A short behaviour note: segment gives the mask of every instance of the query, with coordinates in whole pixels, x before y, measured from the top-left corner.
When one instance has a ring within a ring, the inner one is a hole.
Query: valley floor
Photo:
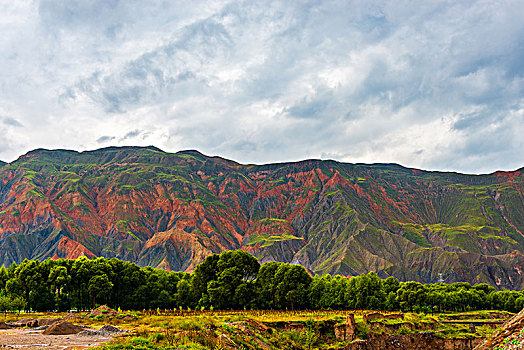
[[[391,349],[418,349],[431,350],[436,349],[471,350],[493,334],[512,314],[498,311],[483,311],[448,314],[391,313],[368,310],[332,311],[223,311],[159,310],[136,312],[118,312],[105,307],[93,313],[57,314],[7,314],[2,319],[11,325],[29,319],[39,319],[62,318],[74,324],[96,330],[105,325],[112,325],[129,332],[116,335],[86,334],[50,335],[41,334],[45,327],[32,328],[26,327],[0,330],[0,349],[55,350],[69,350],[95,347],[106,350],[139,349],[143,350],[178,349],[293,349],[372,350]]]

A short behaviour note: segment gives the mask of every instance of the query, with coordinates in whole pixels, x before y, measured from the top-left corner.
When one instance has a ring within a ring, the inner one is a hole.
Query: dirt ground
[[[14,329],[12,330],[4,330],[0,331],[0,349],[12,349],[35,350],[61,350],[86,349],[110,341],[112,337],[96,336],[62,335],[43,335],[42,331],[38,331],[29,329]]]

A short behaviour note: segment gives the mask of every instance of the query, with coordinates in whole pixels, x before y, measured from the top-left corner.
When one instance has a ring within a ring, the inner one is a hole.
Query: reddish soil
[[[119,313],[105,305],[103,305],[93,310],[88,314],[87,314],[85,318],[95,317],[97,316],[110,317],[114,317],[119,315]]]

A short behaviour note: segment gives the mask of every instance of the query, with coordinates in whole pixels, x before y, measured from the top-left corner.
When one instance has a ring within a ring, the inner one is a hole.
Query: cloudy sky
[[[153,145],[171,152],[191,148],[249,164],[317,158],[353,162],[395,162],[407,166],[435,170],[452,170],[476,173],[516,169],[524,165],[524,1],[348,1],[249,1],[21,0],[0,0],[0,160],[11,161],[33,148],[95,149],[112,145]]]

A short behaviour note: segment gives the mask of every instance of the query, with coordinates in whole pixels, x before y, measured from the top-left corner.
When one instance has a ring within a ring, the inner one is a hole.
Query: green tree
[[[379,310],[384,308],[384,302],[386,298],[386,295],[382,286],[382,282],[375,272],[371,272],[366,275],[361,275],[351,278],[348,287],[347,293],[350,307],[358,309],[377,309]]]
[[[325,294],[327,286],[326,285],[326,279],[322,278],[317,275],[315,275],[312,280],[310,284],[309,296],[309,300],[310,304],[313,309],[323,309],[324,307],[322,298]]]
[[[395,292],[391,291],[387,295],[385,303],[385,308],[390,311],[398,310],[400,307],[400,306],[397,300],[397,296]]]
[[[113,285],[109,280],[108,276],[104,274],[105,275],[98,275],[94,276],[89,280],[88,289],[89,293],[92,298],[92,302],[93,308],[97,302],[105,302],[109,296],[111,292]]]
[[[239,308],[256,308],[256,294],[254,289],[255,285],[252,281],[242,281],[236,288],[234,297],[236,304]]]
[[[213,306],[221,309],[239,309],[247,307],[252,303],[252,300],[248,300],[248,294],[255,294],[250,292],[252,291],[251,282],[255,279],[260,268],[260,265],[255,257],[245,251],[239,250],[234,251],[228,251],[220,254],[216,263],[215,279],[208,281],[207,288],[207,292],[210,301]],[[193,284],[201,282],[194,275]],[[245,285],[239,288],[240,285]]]
[[[187,307],[191,305],[192,300],[191,289],[191,285],[187,279],[182,279],[180,280],[179,280],[176,287],[177,291],[175,297],[175,299],[177,306]],[[208,307],[211,305],[208,305],[208,300],[203,300],[206,301],[205,305],[199,305],[201,306]]]
[[[3,264],[0,268],[0,290],[5,290],[7,281],[9,280],[8,272],[5,266]]]
[[[48,279],[49,282],[52,287],[52,292],[56,293],[55,302],[56,308],[59,312],[63,310],[62,306],[63,306],[61,295],[64,288],[69,284],[71,280],[71,276],[69,275],[66,267],[57,265],[51,268]]]
[[[22,310],[26,308],[27,304],[25,300],[21,297],[19,296],[17,296],[11,299],[12,310],[15,310],[19,312],[20,314],[21,310]]]
[[[15,296],[22,295],[23,293],[24,292],[19,280],[14,277],[9,279],[6,283],[6,291],[7,295],[12,297]]]
[[[383,289],[385,294],[388,295],[389,295],[390,292],[392,292],[396,293],[397,291],[400,287],[400,282],[395,277],[391,276],[388,276],[383,282]]]
[[[281,264],[277,270],[275,276],[275,283],[277,283],[275,289],[275,304],[282,309],[301,309],[309,307],[308,293],[312,278],[302,265]]]
[[[337,275],[332,279],[329,290],[332,295],[332,303],[330,307],[336,309],[346,309],[348,302],[346,298],[346,293],[347,287],[349,283],[349,279],[343,276]]]
[[[524,296],[520,295],[515,301],[515,306],[516,310],[523,310],[524,308]]]
[[[0,295],[0,312],[2,312],[6,315],[9,310],[10,312],[13,308],[12,298],[11,300],[11,298],[5,295]]]
[[[25,259],[16,269],[15,274],[20,284],[25,299],[28,303],[28,309],[32,308],[31,300],[36,298],[30,298],[31,291],[35,291],[44,284],[44,280],[39,270],[40,261],[34,260],[29,260]]]
[[[141,285],[145,284],[146,278],[144,271],[135,264],[125,261],[121,269],[117,274],[117,283],[114,284],[119,288],[114,294],[115,300],[114,302],[123,308],[128,309],[136,309],[141,307],[138,303],[140,300],[136,294]]]
[[[77,309],[84,310],[89,306],[89,293],[88,291],[89,281],[91,277],[91,273],[89,267],[90,261],[86,257],[82,257],[75,260],[71,268],[71,287],[73,295],[73,304]]]
[[[197,300],[208,294],[208,283],[217,280],[217,264],[220,257],[218,254],[214,254],[207,257],[201,264],[197,265],[193,274],[191,286],[192,288],[192,294]]]
[[[257,307],[264,309],[273,309],[277,307],[275,303],[275,294],[277,283],[275,279],[276,273],[282,263],[272,261],[263,264],[260,268],[255,283],[255,288],[257,292]]]

